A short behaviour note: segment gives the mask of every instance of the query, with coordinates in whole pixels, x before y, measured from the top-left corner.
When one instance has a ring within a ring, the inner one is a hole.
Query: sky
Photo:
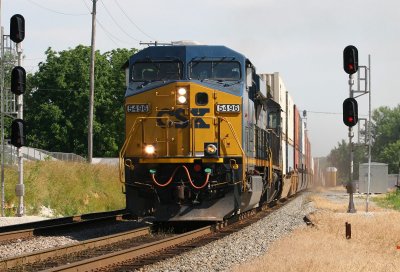
[[[396,73],[400,67],[400,1],[396,0],[375,1],[371,0],[210,0],[195,1],[191,0],[158,0],[146,1],[124,0],[97,0],[97,11],[96,49],[103,53],[116,48],[145,48],[139,43],[152,41],[167,42],[185,40],[191,40],[210,45],[224,45],[237,51],[249,58],[256,67],[258,73],[268,73],[279,72],[295,103],[301,111],[307,110],[307,127],[314,157],[325,156],[344,139],[348,142],[348,129],[342,122],[342,101],[349,96],[348,76],[343,69],[343,49],[348,45],[357,46],[359,54],[359,65],[368,66],[368,55],[371,55],[371,99],[372,109],[384,106],[392,108],[398,105],[400,100],[400,81]],[[24,66],[28,72],[36,72],[38,63],[45,60],[45,50],[50,47],[57,51],[67,50],[81,44],[89,46],[91,39],[91,0],[1,0],[1,23],[4,27],[5,33],[9,33],[9,18],[14,14],[22,14],[26,21],[26,36],[23,42]],[[368,118],[368,94],[357,98],[359,105],[359,117]]]

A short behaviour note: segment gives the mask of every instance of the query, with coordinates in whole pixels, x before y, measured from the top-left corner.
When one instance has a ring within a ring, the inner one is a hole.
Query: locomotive
[[[265,202],[270,203],[306,187],[311,181],[310,146],[304,129],[295,130],[293,124],[297,122],[298,128],[303,126],[295,105],[288,106],[288,93],[283,88],[279,73],[259,75],[251,61],[242,54],[224,46],[184,44],[172,45],[163,46],[150,46],[131,56],[126,66],[127,87],[124,101],[125,117],[125,141],[120,151],[120,179],[124,184],[127,210],[136,217],[152,216],[158,221],[219,221],[254,208]],[[294,134],[298,134],[297,149]],[[308,143],[308,152],[303,152],[304,148]],[[293,140],[289,140],[290,128]]]

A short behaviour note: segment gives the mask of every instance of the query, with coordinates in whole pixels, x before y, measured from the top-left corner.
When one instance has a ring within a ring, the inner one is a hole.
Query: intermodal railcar
[[[272,202],[306,187],[312,180],[310,145],[303,126],[304,120],[299,115],[278,74],[258,74],[252,62],[242,54],[224,46],[190,45],[149,46],[130,57],[126,66],[127,86],[124,105],[125,113],[125,141],[120,152],[120,178],[124,184],[127,208],[135,217],[152,216],[158,221],[220,221],[231,216],[254,208],[264,202]]]

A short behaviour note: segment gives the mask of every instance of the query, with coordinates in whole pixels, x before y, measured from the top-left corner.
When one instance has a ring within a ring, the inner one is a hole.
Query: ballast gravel
[[[0,260],[15,256],[21,255],[50,248],[57,247],[77,242],[77,241],[68,237],[63,236],[59,236],[49,237],[40,236],[28,239],[18,239],[10,243],[9,242],[5,244],[0,244]]]
[[[206,272],[213,271],[231,271],[232,266],[243,263],[258,256],[264,255],[267,251],[272,242],[289,233],[298,227],[306,225],[303,220],[304,216],[315,210],[312,203],[306,201],[306,194],[303,194],[298,197],[283,207],[274,212],[269,216],[236,233],[227,236],[220,240],[212,242],[204,246],[183,254],[149,266],[144,267],[136,271],[161,271],[165,272],[186,271],[202,271]]]
[[[139,227],[143,227],[145,224],[132,221],[127,221],[123,223],[111,224],[105,226],[101,226],[96,228],[84,229],[77,232],[76,231],[62,235],[54,236],[39,236],[11,241],[0,242],[0,260],[37,251],[39,251],[55,247],[59,247],[94,238],[130,230]],[[10,218],[4,219],[3,217],[3,225],[6,225],[14,221],[19,223],[24,222],[29,222],[29,219],[24,219]]]
[[[164,271],[168,272],[183,271],[230,271],[232,266],[243,263],[258,256],[265,254],[272,242],[289,233],[298,227],[306,225],[302,218],[315,210],[312,203],[306,201],[306,194],[302,194],[268,216],[238,232],[225,237],[219,240],[172,258],[144,267],[136,271]],[[30,253],[31,252],[78,242],[78,240],[83,240],[84,236],[74,240],[71,236],[56,236],[40,237],[23,240],[19,240],[0,244],[0,260],[14,256]]]

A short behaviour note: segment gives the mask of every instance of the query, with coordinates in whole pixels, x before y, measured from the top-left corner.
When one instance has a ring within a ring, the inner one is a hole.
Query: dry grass
[[[236,267],[234,271],[344,271],[348,272],[357,271],[400,271],[400,213],[395,211],[389,211],[378,208],[371,203],[370,213],[360,212],[353,214],[346,213],[347,207],[347,202],[337,203],[329,200],[319,194],[311,195],[310,199],[319,210],[309,216],[316,227],[302,227],[286,237],[274,243],[266,255],[261,257],[250,263]],[[352,238],[347,240],[345,236],[345,222],[349,222],[352,227]]]

